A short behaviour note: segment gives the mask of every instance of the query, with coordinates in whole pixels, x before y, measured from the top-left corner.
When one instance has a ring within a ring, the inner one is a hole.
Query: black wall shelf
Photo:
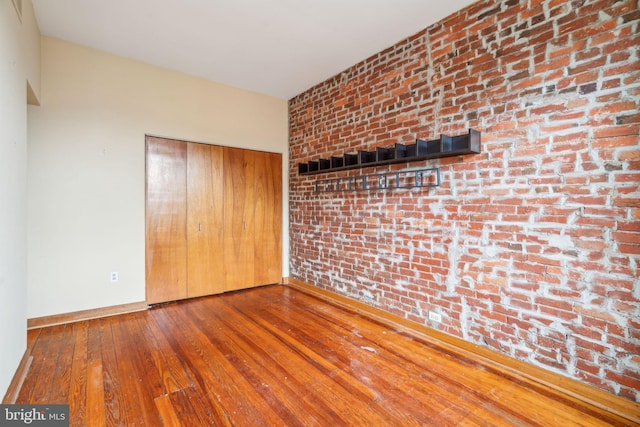
[[[469,133],[457,136],[447,136],[442,134],[439,139],[431,140],[417,139],[415,144],[397,144],[392,148],[377,147],[374,152],[361,150],[355,154],[345,153],[343,157],[333,156],[329,159],[320,159],[298,164],[298,175],[310,175],[358,168],[379,166],[396,163],[424,160],[468,154],[480,154],[480,132],[469,128]]]

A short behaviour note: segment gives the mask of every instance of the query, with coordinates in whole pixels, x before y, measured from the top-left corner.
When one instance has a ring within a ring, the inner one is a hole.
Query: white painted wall
[[[26,248],[27,236],[26,223],[27,201],[26,191],[27,183],[27,84],[31,85],[33,98],[37,101],[39,86],[38,61],[32,59],[39,56],[39,35],[30,0],[23,1],[23,16],[20,22],[11,1],[0,1],[0,396],[4,396],[26,348],[27,290]]]
[[[283,153],[283,171],[288,169],[288,110],[287,101],[223,85],[44,36],[41,41],[42,88],[39,106],[29,108],[28,221],[28,314],[30,318],[141,301],[145,299],[145,134]],[[283,177],[284,221],[283,264],[284,274],[288,276],[288,180],[286,172]],[[109,280],[110,271],[119,271],[119,282],[113,285]]]

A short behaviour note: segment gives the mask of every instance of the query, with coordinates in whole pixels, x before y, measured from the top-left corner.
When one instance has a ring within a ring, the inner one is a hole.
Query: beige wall
[[[27,88],[28,103],[34,105],[39,105],[39,99],[41,80],[40,74],[41,70],[40,63],[40,33],[38,28],[34,10],[31,1],[22,1],[22,20],[23,24],[22,28],[23,42],[25,46],[29,46],[29,48],[23,50],[23,54],[26,68]]]
[[[283,153],[283,171],[288,165],[288,118],[287,101],[215,83],[44,36],[41,41],[42,84],[40,106],[29,108],[28,221],[28,316],[35,317],[141,301],[145,298],[144,242],[145,224],[145,172],[144,143],[146,134]],[[285,213],[283,228],[285,232],[283,267],[288,275],[288,219]],[[287,212],[288,182],[283,182],[284,202],[283,211]],[[119,271],[119,283],[109,283],[110,271]]]
[[[10,0],[0,1],[0,398],[4,395],[24,353],[26,346],[27,292],[27,275],[26,256],[27,226],[26,222],[27,204],[27,79],[32,78],[32,99],[37,102],[39,87],[39,61],[32,58],[39,58],[39,35],[30,0],[24,0],[22,22],[19,19]]]

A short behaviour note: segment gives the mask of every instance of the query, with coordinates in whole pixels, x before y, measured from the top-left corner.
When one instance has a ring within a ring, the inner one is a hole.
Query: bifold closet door
[[[187,203],[186,183],[187,157],[187,142],[171,140],[161,138],[147,137],[146,145],[146,299],[149,304],[187,298],[187,237],[186,233]]]
[[[254,157],[254,239],[254,285],[261,285],[279,283],[282,279],[282,155],[277,153],[255,152]]]
[[[224,147],[224,200],[224,230],[225,290],[230,291],[255,286],[254,273],[254,151]]]
[[[146,283],[147,303],[152,304],[207,295],[281,282],[282,249],[282,158],[280,154],[225,147],[152,137],[147,137],[146,228]]]
[[[194,297],[224,292],[223,225],[224,182],[223,177],[223,147],[194,143],[189,143],[187,154],[187,232],[188,252],[187,256],[188,276],[188,297]]]

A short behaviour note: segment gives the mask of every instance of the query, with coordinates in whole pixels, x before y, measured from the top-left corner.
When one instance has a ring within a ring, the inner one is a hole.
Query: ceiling
[[[432,24],[476,0],[32,0],[41,33],[68,41],[214,81],[281,98],[288,99]]]

